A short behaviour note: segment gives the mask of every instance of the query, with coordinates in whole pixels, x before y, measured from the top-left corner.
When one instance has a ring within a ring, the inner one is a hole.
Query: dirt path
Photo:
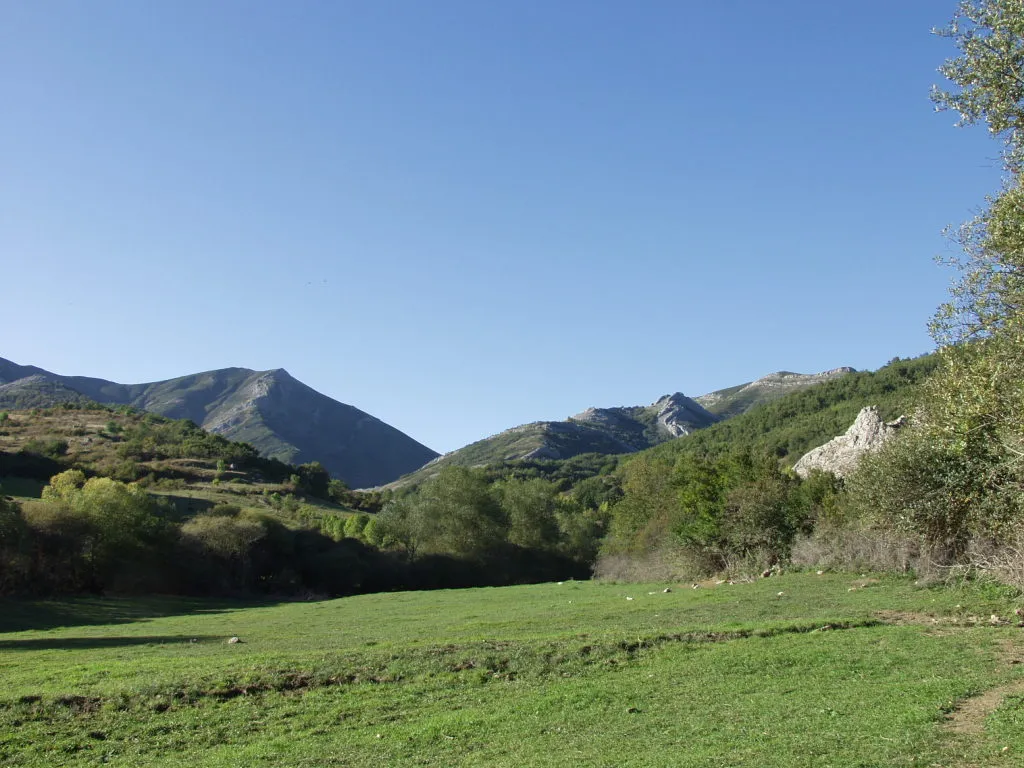
[[[984,732],[986,719],[1001,706],[1007,696],[1024,695],[1024,679],[1019,679],[987,690],[978,695],[963,700],[949,716],[943,728],[952,734],[979,734]],[[1020,642],[1008,640],[1000,644],[1000,652],[998,658],[1000,666],[1008,666],[1024,663],[1024,648]]]

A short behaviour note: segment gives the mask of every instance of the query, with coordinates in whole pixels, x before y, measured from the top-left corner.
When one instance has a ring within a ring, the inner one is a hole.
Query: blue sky
[[[279,2],[24,2],[0,4],[0,356],[62,373],[141,383],[219,367],[284,368],[314,388],[373,414],[442,452],[526,421],[563,418],[591,406],[643,404],[675,390],[694,396],[782,369],[809,373],[848,364],[863,370],[932,349],[925,325],[954,276],[932,260],[953,250],[940,231],[969,217],[999,185],[997,148],[980,129],[955,129],[953,115],[935,113],[927,95],[951,47],[929,31],[949,19],[954,2],[870,0],[857,3],[650,0]]]

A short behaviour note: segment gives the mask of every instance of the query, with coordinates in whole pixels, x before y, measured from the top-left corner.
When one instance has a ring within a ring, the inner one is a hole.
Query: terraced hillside
[[[0,358],[0,409],[38,408],[66,402],[89,400],[105,404],[124,405],[176,419],[189,419],[208,430],[232,440],[251,443],[264,456],[295,464],[317,461],[354,488],[385,483],[415,469],[436,457],[437,453],[380,420],[356,408],[329,398],[292,377],[285,370],[255,371],[244,368],[227,368],[146,384],[126,385],[95,378],[59,375],[31,366],[21,366]]]

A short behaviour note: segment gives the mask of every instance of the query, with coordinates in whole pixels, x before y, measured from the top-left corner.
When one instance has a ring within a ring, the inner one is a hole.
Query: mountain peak
[[[316,461],[354,488],[381,485],[421,466],[438,454],[370,414],[321,394],[293,377],[283,367],[262,372],[244,368],[224,368],[151,383],[126,385],[95,378],[59,376],[35,367],[18,365],[0,358],[0,397],[1,408],[44,407],[61,402],[87,400],[114,405],[126,405],[172,418],[186,418],[229,439],[251,443],[262,455],[293,463]]]
[[[674,438],[689,434],[695,430],[709,426],[720,419],[697,402],[681,393],[677,392],[673,394],[664,396],[654,403],[652,407],[657,409],[657,423]]]

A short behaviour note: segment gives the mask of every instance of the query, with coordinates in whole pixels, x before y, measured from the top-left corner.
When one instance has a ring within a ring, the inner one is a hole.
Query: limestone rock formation
[[[694,400],[678,392],[674,394],[663,396],[653,406],[657,411],[657,422],[663,430],[675,437],[687,435],[696,430],[707,427],[719,419]]]
[[[891,422],[883,422],[876,406],[867,406],[861,410],[852,426],[842,435],[807,453],[795,464],[793,469],[799,476],[806,478],[812,470],[819,469],[843,477],[851,473],[863,455],[878,449],[905,423],[905,416]]]

